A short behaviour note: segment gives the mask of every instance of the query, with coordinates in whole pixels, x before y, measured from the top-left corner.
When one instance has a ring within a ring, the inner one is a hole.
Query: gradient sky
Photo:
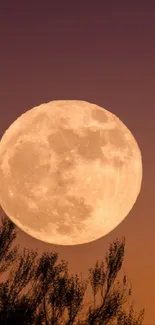
[[[155,154],[154,146],[155,136],[155,3],[151,1],[140,2],[132,1],[125,1],[101,2],[97,5],[91,5],[91,0],[84,6],[84,1],[27,1],[3,1],[0,7],[0,136],[18,116],[35,106],[56,99],[77,99],[92,102],[112,111],[124,122],[134,135],[142,152],[143,162],[143,178],[142,189],[135,206],[127,217],[118,227],[105,237],[88,244],[71,247],[45,244],[30,237],[19,230],[17,240],[21,247],[39,248],[40,252],[46,250],[58,252],[61,259],[68,260],[70,272],[82,272],[86,277],[89,268],[93,266],[96,260],[103,260],[110,243],[118,237],[126,236],[126,243],[125,260],[123,265],[133,285],[133,297],[135,301],[135,310],[145,307],[145,317],[144,324],[155,324],[155,216],[154,212]]]

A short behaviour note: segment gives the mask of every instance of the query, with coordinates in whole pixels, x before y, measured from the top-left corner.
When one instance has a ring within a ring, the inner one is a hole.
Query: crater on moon
[[[108,121],[108,117],[105,111],[102,110],[102,111],[95,108],[94,108],[91,113],[92,119],[95,119],[97,122],[102,124],[103,123],[107,123]]]
[[[75,152],[79,155],[84,159],[88,159],[92,160],[97,159],[103,159],[103,154],[101,148],[101,146],[105,145],[107,140],[102,137],[101,139],[101,133],[102,132],[98,131],[85,130],[85,135],[83,136],[79,135],[76,133],[71,129],[60,128],[58,131],[48,136],[48,140],[50,144],[50,145],[57,154],[61,156],[65,154],[69,155],[71,151]]]

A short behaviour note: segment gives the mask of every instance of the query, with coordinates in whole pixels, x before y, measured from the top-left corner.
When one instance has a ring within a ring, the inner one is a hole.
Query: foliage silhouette
[[[58,254],[54,252],[50,253],[46,252],[39,257],[38,251],[30,251],[25,248],[21,254],[16,250],[8,253],[8,249],[15,238],[15,234],[13,226],[10,221],[3,220],[3,224],[0,236],[0,255],[4,261],[8,261],[4,256],[11,256],[12,266],[8,277],[6,281],[0,284],[0,324],[9,325],[14,323],[20,325],[73,325],[115,325],[142,325],[144,314],[144,309],[136,316],[132,302],[127,309],[126,305],[129,301],[131,294],[131,287],[124,273],[122,281],[118,281],[117,277],[122,266],[124,257],[125,239],[120,240],[116,239],[110,246],[104,262],[96,262],[94,268],[89,268],[89,276],[87,281],[82,280],[78,275],[73,276],[69,276],[68,269],[68,264],[62,259],[58,264]],[[92,287],[93,300],[86,304],[84,300],[88,284]],[[12,235],[12,242],[6,233]]]
[[[17,256],[18,246],[15,247],[11,249],[11,246],[13,242],[16,237],[16,232],[14,224],[4,215],[3,215],[2,219],[1,217],[2,225],[0,229],[0,275],[6,271],[9,267],[15,260]]]

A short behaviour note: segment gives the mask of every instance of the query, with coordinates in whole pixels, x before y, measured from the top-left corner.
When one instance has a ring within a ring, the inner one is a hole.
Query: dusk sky
[[[126,240],[125,260],[123,266],[133,286],[133,298],[135,302],[135,309],[138,311],[144,307],[145,311],[144,325],[155,324],[155,260],[154,256],[155,248],[155,199],[154,195],[155,173],[155,53],[155,5],[153,1],[120,1],[107,2],[101,1],[99,5],[94,2],[70,1],[15,1],[4,1],[0,6],[0,138],[14,120],[23,113],[35,106],[53,100],[67,99],[86,100],[108,109],[120,118],[130,130],[135,137],[142,152],[143,166],[143,174],[142,189],[135,205],[132,210],[122,223],[110,233],[104,237],[91,243],[77,246],[60,246],[45,244],[32,238],[18,229],[17,241],[21,248],[26,247],[33,249],[39,248],[40,253],[46,250],[58,252],[60,259],[65,259],[69,264],[70,273],[82,273],[87,277],[88,269],[94,265],[96,261],[104,258],[110,244],[117,238],[125,236]]]

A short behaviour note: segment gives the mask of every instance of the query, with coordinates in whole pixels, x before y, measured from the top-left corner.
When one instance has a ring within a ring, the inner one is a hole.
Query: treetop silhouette
[[[3,218],[0,234],[0,261],[1,273],[5,271],[12,262],[11,270],[8,277],[5,282],[0,283],[0,324],[9,325],[14,323],[21,325],[44,325],[93,325],[142,325],[144,314],[144,309],[138,314],[134,313],[133,303],[129,303],[132,291],[125,273],[121,281],[117,279],[123,263],[125,246],[125,237],[121,240],[117,239],[111,244],[105,257],[105,261],[97,261],[94,267],[89,269],[89,273],[88,280],[81,280],[78,274],[69,276],[68,263],[62,260],[58,263],[58,254],[54,252],[50,253],[44,252],[40,257],[37,251],[31,251],[25,248],[22,253],[19,253],[17,247],[11,249],[11,245],[16,236],[14,227],[11,221]],[[89,303],[85,303],[85,294],[89,283],[91,287],[93,298]]]

